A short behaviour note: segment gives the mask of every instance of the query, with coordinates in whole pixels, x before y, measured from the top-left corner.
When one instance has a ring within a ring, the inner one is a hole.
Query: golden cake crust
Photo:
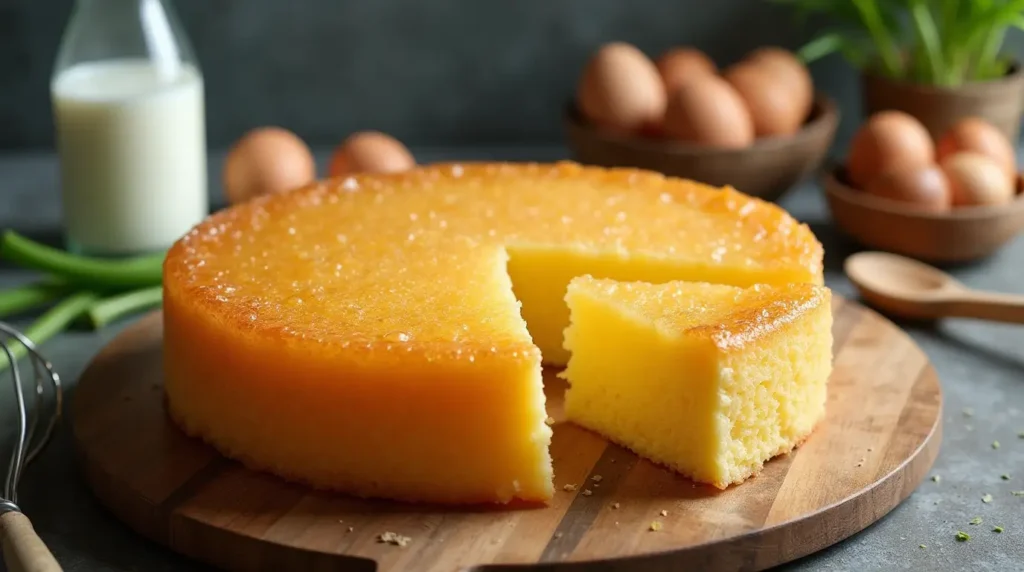
[[[446,357],[476,357],[496,346],[531,357],[537,350],[525,337],[473,323],[485,308],[461,308],[458,291],[431,298],[423,292],[446,282],[460,284],[456,291],[474,287],[472,270],[507,244],[571,244],[598,251],[657,257],[691,255],[695,261],[746,268],[791,269],[806,281],[821,283],[823,248],[808,228],[776,206],[737,192],[639,170],[584,167],[574,163],[534,164],[440,164],[395,174],[360,175],[324,181],[281,195],[266,196],[213,214],[172,246],[165,263],[165,280],[170,293],[185,297],[227,328],[245,336],[265,336],[335,347],[351,354],[372,353],[377,360],[396,345]],[[446,308],[445,320],[437,320],[438,307]]]

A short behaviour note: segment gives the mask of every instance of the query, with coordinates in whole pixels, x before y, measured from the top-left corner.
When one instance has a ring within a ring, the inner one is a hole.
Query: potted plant
[[[967,116],[982,117],[998,127],[1013,141],[1017,141],[1024,102],[1024,73],[1019,62],[1002,52],[1004,37],[1010,28],[1024,28],[1024,0],[775,0],[796,8],[801,16],[826,16],[835,26],[823,30],[799,51],[807,63],[838,51],[862,73],[863,105],[866,114],[885,109],[901,110],[918,118],[936,139],[957,119]]]

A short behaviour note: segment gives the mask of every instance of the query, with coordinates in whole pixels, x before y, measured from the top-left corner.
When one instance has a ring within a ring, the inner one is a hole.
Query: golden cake
[[[201,437],[228,456],[295,481],[364,496],[457,503],[549,500],[553,491],[540,360],[563,365],[568,356],[561,343],[570,318],[564,299],[568,281],[582,274],[632,281],[698,280],[744,286],[760,283],[822,282],[822,248],[810,231],[778,207],[736,192],[630,169],[610,170],[562,163],[437,165],[391,175],[363,175],[321,182],[281,195],[265,197],[215,213],[184,236],[169,250],[164,269],[164,348],[167,398],[171,415],[189,434]]]
[[[832,369],[831,294],[826,287],[803,283],[743,288],[685,281],[662,284],[620,282],[583,276],[570,282],[566,298],[572,319],[564,340],[572,356],[561,375],[571,383],[564,400],[567,419],[601,434],[647,458],[699,481],[723,488],[757,474],[769,458],[790,451],[807,437],[825,412],[827,381]]]

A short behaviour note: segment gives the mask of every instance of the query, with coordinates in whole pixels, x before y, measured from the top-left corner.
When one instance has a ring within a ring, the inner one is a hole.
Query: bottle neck
[[[55,73],[79,63],[113,60],[138,59],[149,60],[162,76],[174,77],[183,66],[195,63],[187,37],[177,19],[169,0],[77,0],[61,43]]]

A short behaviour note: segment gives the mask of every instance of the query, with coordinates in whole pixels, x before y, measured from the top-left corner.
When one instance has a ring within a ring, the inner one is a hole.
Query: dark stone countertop
[[[907,501],[870,528],[831,548],[783,567],[787,570],[999,570],[1024,570],[1024,497],[1012,497],[1008,491],[1024,489],[1024,439],[1017,437],[1024,427],[1024,327],[952,319],[934,326],[904,325],[932,360],[940,376],[945,398],[944,439],[933,473],[942,476],[940,484],[927,479]],[[21,486],[21,505],[67,572],[146,570],[152,572],[202,569],[198,565],[136,535],[102,509],[77,473],[67,424],[63,425],[48,449],[26,473]],[[60,225],[56,164],[53,154],[0,155],[0,225],[54,242],[59,241]],[[826,247],[826,281],[838,294],[856,297],[841,269],[842,260],[855,248],[832,229],[819,188],[811,181],[791,191],[780,203],[798,218],[809,223]],[[953,274],[970,286],[1024,294],[1024,241],[1022,237],[987,261],[953,269]],[[42,347],[69,385],[69,401],[74,399],[74,382],[95,353],[124,327],[123,322],[97,333],[77,332],[62,334]],[[464,150],[417,149],[419,160],[466,159],[548,160],[566,157],[564,149],[550,147]],[[0,264],[0,288],[26,281],[28,273]],[[0,391],[3,427],[12,427],[12,394]],[[218,181],[222,158],[218,153],[210,163],[211,180]],[[972,540],[963,544],[954,540],[957,529],[971,532]],[[967,522],[975,516],[983,517],[984,525],[971,527]],[[980,502],[985,492],[995,496],[991,504]],[[995,523],[1005,527],[1001,535],[990,531]],[[219,184],[214,185],[215,205],[220,202]],[[997,451],[990,446],[997,439],[1003,444]],[[1011,473],[1011,481],[1000,480],[1002,473]]]

